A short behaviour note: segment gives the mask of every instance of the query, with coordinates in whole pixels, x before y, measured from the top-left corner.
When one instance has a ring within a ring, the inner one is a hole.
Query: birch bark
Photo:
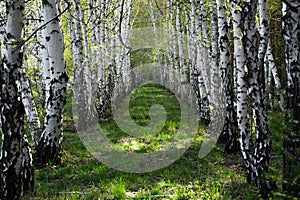
[[[21,84],[20,79],[21,75],[23,54],[18,46],[22,39],[21,37],[23,26],[23,20],[24,0],[8,0],[6,3],[6,15],[7,13],[6,28],[4,38],[6,50],[3,59],[0,52],[0,76],[1,89],[0,92],[0,115],[2,139],[0,161],[0,198],[4,200],[20,199],[25,191],[33,187],[34,181],[33,177],[34,169],[33,171],[31,152],[24,130],[24,107],[21,100]]]
[[[234,102],[233,79],[233,72],[231,63],[230,50],[230,36],[229,32],[230,26],[228,23],[226,12],[228,10],[227,5],[225,0],[217,0],[218,27],[219,37],[218,36],[219,46],[220,58],[219,62],[221,73],[221,75],[225,89],[226,103],[226,116],[223,131],[220,137],[220,141],[224,142],[226,145],[225,149],[228,151],[232,151],[237,150],[238,146],[237,137],[238,136],[236,130],[237,129],[236,124],[236,116],[234,108]]]
[[[299,179],[294,178],[298,175],[294,172],[299,171],[300,154],[299,156],[300,138],[300,102],[300,60],[299,62],[300,54],[300,46],[299,42],[300,38],[300,5],[299,1],[285,0],[283,3],[282,17],[283,35],[285,44],[285,48],[287,80],[287,100],[286,121],[287,125],[292,128],[290,130],[286,130],[285,135],[286,136],[283,147],[285,151],[284,150],[283,165],[283,174],[284,178],[283,189],[291,195],[295,197],[300,197],[300,183]]]
[[[253,161],[253,143],[252,138],[250,132],[249,118],[248,114],[249,108],[247,93],[248,89],[247,84],[247,78],[246,57],[243,42],[242,43],[243,35],[243,31],[242,12],[240,8],[242,8],[241,0],[235,0],[231,2],[231,6],[233,21],[233,26],[234,34],[233,32],[234,42],[234,60],[236,68],[236,84],[237,86],[236,91],[237,103],[236,101],[237,111],[237,118],[239,135],[240,145],[241,150],[245,165],[247,177],[247,181],[251,181],[252,177],[253,171],[255,171],[252,161]]]
[[[62,120],[63,110],[66,100],[66,91],[68,78],[65,69],[64,50],[64,46],[62,34],[59,22],[59,18],[54,18],[57,16],[56,1],[54,0],[42,1],[42,14],[44,23],[51,20],[53,21],[42,30],[43,42],[43,65],[46,88],[46,111],[44,121],[44,129],[38,144],[38,148],[36,155],[37,163],[42,166],[45,166],[49,161],[55,164],[60,163],[60,159],[62,151],[62,139],[63,135],[62,128]]]

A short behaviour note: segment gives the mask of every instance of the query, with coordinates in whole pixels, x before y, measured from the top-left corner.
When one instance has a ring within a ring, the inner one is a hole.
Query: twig
[[[122,23],[123,18],[124,6],[125,0],[122,0],[121,9],[120,15],[119,28],[119,38],[121,43],[125,48],[129,49],[129,53],[130,52],[132,48],[128,46],[124,43],[121,35]]]
[[[143,199],[156,198],[154,199],[163,198],[173,198],[178,196],[176,195],[170,195],[167,194],[163,195],[153,195],[145,196],[137,197]]]
[[[293,9],[298,9],[296,8],[300,7],[300,2],[295,2],[297,1],[293,2],[288,0],[282,0],[284,3]]]
[[[160,8],[157,2],[157,0],[154,0],[156,5],[156,6],[162,15],[164,14],[162,10]]]
[[[86,195],[87,193],[86,192],[72,191],[70,192],[56,192],[59,194],[75,194]]]

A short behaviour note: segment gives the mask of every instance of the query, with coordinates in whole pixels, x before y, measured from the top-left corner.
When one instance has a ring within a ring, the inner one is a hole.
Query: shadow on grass
[[[142,174],[136,174],[117,171],[106,166],[101,163],[90,154],[86,149],[79,138],[78,134],[70,132],[65,133],[63,144],[64,149],[61,166],[50,166],[44,169],[36,170],[35,180],[36,179],[34,192],[25,196],[24,199],[259,199],[257,189],[249,185],[246,181],[241,156],[238,154],[227,154],[222,151],[223,147],[218,146],[203,159],[198,158],[200,144],[203,139],[204,128],[200,129],[199,133],[192,145],[179,159],[167,167],[156,171]],[[165,106],[168,113],[167,125],[162,129],[166,132],[159,136],[166,140],[163,135],[168,136],[177,125],[179,108],[175,98],[169,93],[160,88],[160,90],[149,85],[134,93],[131,104],[131,118],[142,125],[147,125],[149,117],[148,114],[152,102],[161,104]],[[126,135],[120,131],[115,123],[111,121],[106,121],[102,124],[109,132],[108,137],[117,144],[121,141],[129,141]],[[278,178],[280,157],[275,162],[274,168],[270,167],[271,175]],[[156,149],[152,139],[148,147],[142,146],[148,151],[152,151]]]
[[[205,159],[198,159],[198,152],[200,145],[194,144],[183,156],[168,167],[152,172],[141,174],[135,174],[122,172],[111,169],[102,164],[88,153],[76,133],[65,133],[63,160],[61,166],[54,166],[36,171],[36,183],[34,193],[27,195],[24,199],[29,199],[33,198],[40,199],[257,199],[257,194],[254,188],[248,185],[245,180],[240,158],[236,155],[227,155],[217,149],[213,150]]]

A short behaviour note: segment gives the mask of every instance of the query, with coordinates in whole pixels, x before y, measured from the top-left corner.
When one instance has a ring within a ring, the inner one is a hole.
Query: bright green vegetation
[[[90,154],[83,145],[77,133],[73,132],[65,132],[63,144],[64,148],[62,162],[60,166],[50,166],[44,169],[37,170],[35,175],[36,183],[34,193],[28,195],[23,199],[229,199],[259,199],[257,189],[247,183],[240,154],[228,154],[224,152],[222,146],[217,146],[208,156],[203,159],[198,159],[198,154],[203,138],[201,135],[206,131],[201,127],[191,147],[185,152],[183,156],[168,167],[152,172],[141,174],[134,174],[117,171],[106,166],[101,163]],[[162,131],[155,136],[151,136],[141,139],[130,137],[121,131],[113,120],[102,122],[103,129],[107,129],[109,138],[114,142],[127,151],[148,152],[159,149],[171,137],[179,123],[178,115],[180,112],[180,107],[174,95],[162,88],[157,88],[153,85],[146,85],[134,91],[130,103],[130,114],[137,124],[143,125],[147,125],[150,119],[148,113],[150,108],[153,103],[163,105],[168,113],[168,117],[167,122]],[[280,151],[280,136],[282,127],[278,122],[283,120],[281,114],[271,114],[270,121],[270,126],[274,129],[273,134],[273,144],[275,151]],[[276,181],[280,186],[281,174],[281,164],[282,158],[280,153],[274,152],[274,158],[271,163],[270,170],[267,176]],[[273,199],[282,199],[283,196],[278,190],[274,195]],[[71,107],[69,102],[66,106],[66,113],[69,113]],[[66,118],[71,117],[67,114]]]
[[[161,105],[165,108],[167,113],[167,117],[166,122],[161,131],[156,134],[150,134],[145,137],[141,137],[137,138],[128,135],[122,131],[114,120],[110,120],[109,123],[102,123],[102,128],[106,131],[108,136],[112,142],[116,144],[121,149],[129,151],[142,152],[149,152],[172,145],[172,139],[177,130],[180,125],[180,106],[176,98],[173,94],[166,90],[161,88],[157,88],[153,85],[149,84],[150,85],[145,85],[139,89],[132,92],[131,99],[129,103],[130,109],[130,116],[127,116],[127,119],[131,119],[137,124],[141,126],[146,126],[150,124],[151,120],[149,115],[149,111],[152,105],[156,104]]]

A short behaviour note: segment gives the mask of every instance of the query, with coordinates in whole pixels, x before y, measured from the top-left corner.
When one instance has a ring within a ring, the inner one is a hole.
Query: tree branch
[[[163,11],[162,11],[157,2],[157,0],[153,0],[155,1],[155,4],[157,8],[160,12],[163,16],[164,15]]]
[[[300,2],[297,0],[298,1],[288,0],[282,0],[285,4],[294,9],[296,9],[300,7]]]
[[[39,27],[30,34],[26,39],[26,40],[21,41],[15,49],[14,51],[18,50],[20,48],[27,42],[40,30],[49,24],[53,21],[60,17],[62,15],[68,10],[69,10],[70,6],[70,4],[67,0],[63,0],[65,1],[66,4],[67,2],[67,6],[63,11],[53,18]]]
[[[130,52],[132,48],[128,46],[125,44],[121,35],[122,24],[124,9],[125,0],[122,0],[120,15],[119,26],[119,38],[121,43],[125,48],[129,49],[129,53]]]

